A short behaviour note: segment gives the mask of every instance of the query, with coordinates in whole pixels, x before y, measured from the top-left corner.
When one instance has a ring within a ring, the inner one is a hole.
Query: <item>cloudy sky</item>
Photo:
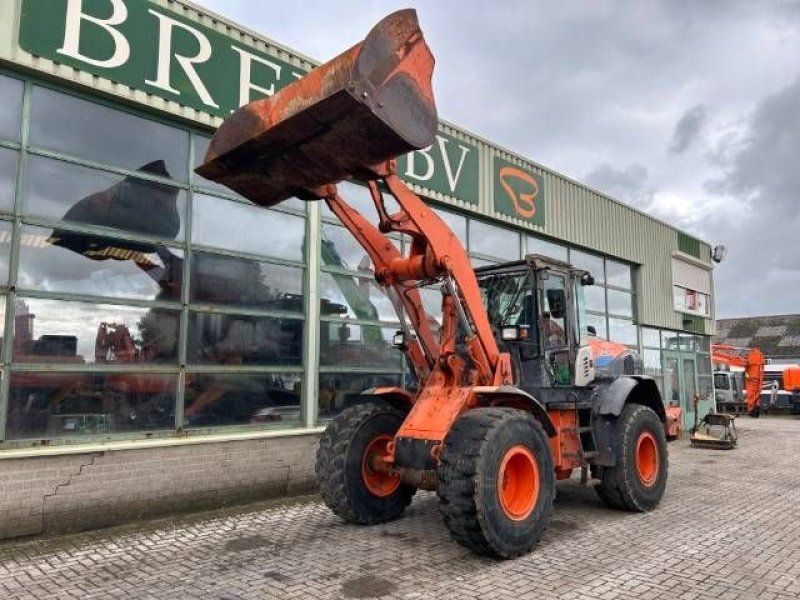
[[[414,4],[437,63],[434,82],[440,116],[684,229],[713,244],[726,244],[729,254],[715,272],[717,317],[800,312],[800,91],[800,0],[751,1],[681,0],[618,2],[513,0],[493,3],[475,0],[355,1],[199,0],[202,5],[312,58],[326,60],[360,39],[385,13]]]

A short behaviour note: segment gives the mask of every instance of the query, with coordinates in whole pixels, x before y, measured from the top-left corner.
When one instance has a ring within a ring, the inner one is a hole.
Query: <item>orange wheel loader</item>
[[[434,59],[425,42],[413,10],[401,10],[380,21],[363,41],[267,98],[251,102],[228,117],[216,132],[199,174],[222,183],[259,205],[270,206],[290,197],[324,201],[369,255],[375,266],[375,278],[393,300],[402,326],[394,340],[415,375],[416,385],[364,390],[363,401],[342,411],[329,424],[320,441],[315,471],[325,503],[344,520],[362,524],[382,523],[400,516],[418,489],[437,490],[445,523],[456,540],[478,553],[498,557],[514,557],[530,551],[549,524],[557,480],[568,478],[575,469],[591,470],[600,498],[611,507],[636,511],[651,511],[661,500],[667,480],[666,415],[655,381],[641,374],[641,361],[625,346],[589,338],[583,288],[594,283],[590,273],[542,256],[473,270],[466,250],[446,224],[398,178],[393,158],[434,143],[437,115],[431,84]],[[340,196],[335,183],[350,179],[366,183],[378,213],[378,224],[370,222]],[[435,332],[421,302],[419,288],[432,285],[441,288],[442,324]],[[402,253],[388,233],[409,238],[408,252]],[[393,213],[388,210],[385,195],[392,197]]]

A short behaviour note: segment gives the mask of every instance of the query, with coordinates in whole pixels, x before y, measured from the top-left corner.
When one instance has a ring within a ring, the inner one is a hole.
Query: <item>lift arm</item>
[[[764,381],[764,371],[765,359],[762,352],[757,348],[747,348],[716,344],[712,346],[712,362],[737,367],[744,369],[746,400],[746,406],[748,414],[752,414],[759,408],[760,396]]]

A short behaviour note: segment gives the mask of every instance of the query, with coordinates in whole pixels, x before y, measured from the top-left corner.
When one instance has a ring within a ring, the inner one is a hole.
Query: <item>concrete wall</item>
[[[312,491],[315,487],[313,470],[318,434],[240,441],[207,443],[131,450],[108,450],[89,453],[0,460],[0,539],[26,535],[63,533],[130,522],[137,519],[205,508],[215,508],[235,503]]]

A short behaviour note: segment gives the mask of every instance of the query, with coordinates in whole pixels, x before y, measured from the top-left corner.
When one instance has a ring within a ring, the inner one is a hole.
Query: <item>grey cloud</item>
[[[703,105],[697,105],[685,112],[676,125],[669,148],[670,152],[678,154],[682,153],[691,147],[696,140],[700,137],[707,122],[707,111]]]
[[[654,190],[648,180],[649,174],[647,169],[639,164],[633,164],[621,170],[608,164],[601,164],[586,175],[583,179],[587,184],[612,197],[623,201],[641,210],[649,210],[653,204],[654,196]]]
[[[721,310],[722,316],[799,312],[800,308],[797,298],[800,293],[800,260],[795,246],[800,226],[800,169],[798,165],[798,149],[800,145],[800,76],[789,85],[759,102],[749,124],[745,143],[737,146],[731,157],[724,177],[707,181],[706,188],[732,200],[729,207],[712,216],[703,228],[707,236],[713,236],[729,246],[729,259],[717,269],[716,275],[719,292],[730,294]]]

